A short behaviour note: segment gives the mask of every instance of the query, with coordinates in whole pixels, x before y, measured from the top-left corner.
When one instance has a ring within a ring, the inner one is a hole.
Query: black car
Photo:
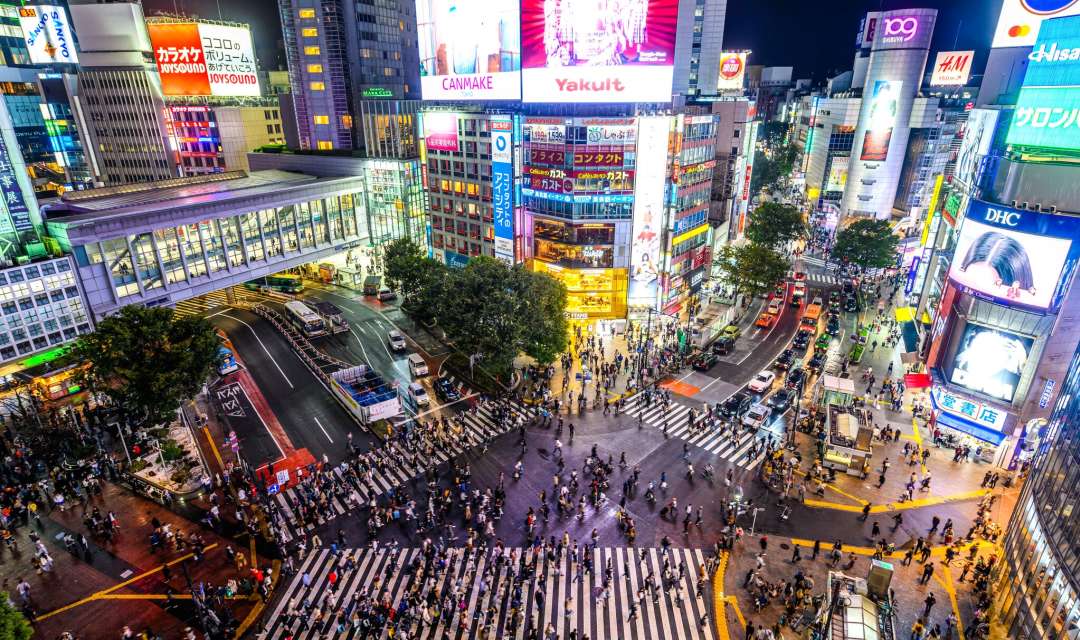
[[[845,300],[844,306],[844,310],[848,312],[858,312],[858,303],[857,298],[853,295],[849,295]]]
[[[840,299],[840,292],[836,290],[831,290],[829,296],[829,302],[832,303],[834,302],[839,303]]]
[[[792,345],[795,350],[805,350],[808,346],[813,336],[813,330],[806,328],[802,328],[794,336]]]
[[[781,388],[769,397],[766,403],[775,413],[783,413],[792,405],[795,394],[793,390],[786,388]]]
[[[745,391],[741,391],[732,396],[722,403],[720,410],[720,414],[726,418],[737,418],[742,416],[752,403],[753,399],[751,395]]]
[[[837,335],[840,331],[840,325],[839,318],[832,316],[827,322],[826,328],[826,332],[830,335]]]
[[[794,352],[790,349],[786,349],[780,353],[774,364],[775,368],[788,370],[794,360],[795,356]]]
[[[711,347],[712,352],[719,355],[726,355],[732,352],[734,348],[735,340],[726,336],[722,336],[715,341],[714,341]]]
[[[793,389],[801,389],[806,379],[806,370],[800,367],[789,370],[787,376],[786,387]]]
[[[845,281],[842,288],[844,294],[849,294],[849,295],[854,293],[855,289],[853,285],[850,281]]]
[[[454,402],[460,399],[460,394],[451,381],[445,378],[439,378],[433,385],[436,397],[445,402]]]
[[[817,351],[808,362],[807,367],[811,372],[820,372],[824,365],[826,358],[826,352],[822,351]]]
[[[692,368],[698,371],[706,371],[710,369],[719,362],[719,358],[715,353],[709,352],[705,352],[694,358],[691,364]]]

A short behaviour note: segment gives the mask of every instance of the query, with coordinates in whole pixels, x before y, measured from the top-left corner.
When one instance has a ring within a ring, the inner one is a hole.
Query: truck
[[[396,388],[388,384],[368,365],[362,364],[337,371],[331,374],[332,390],[335,396],[358,420],[361,424],[370,425],[378,421],[392,418],[401,414],[402,409]]]
[[[375,275],[370,275],[365,278],[363,285],[363,295],[368,296],[373,296],[378,294],[382,285],[382,277]]]
[[[816,331],[822,312],[822,307],[820,299],[815,299],[813,303],[807,306],[804,312],[801,325],[807,327],[812,327]]]

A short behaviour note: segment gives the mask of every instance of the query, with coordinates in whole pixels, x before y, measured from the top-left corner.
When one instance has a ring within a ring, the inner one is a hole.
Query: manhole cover
[[[785,543],[782,543],[779,545],[781,550],[787,550],[791,548],[789,544]]]

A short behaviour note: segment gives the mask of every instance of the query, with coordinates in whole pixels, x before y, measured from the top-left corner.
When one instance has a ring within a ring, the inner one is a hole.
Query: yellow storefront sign
[[[708,231],[709,226],[707,223],[674,237],[671,244],[672,247],[676,246],[681,243],[691,239],[699,235]]]

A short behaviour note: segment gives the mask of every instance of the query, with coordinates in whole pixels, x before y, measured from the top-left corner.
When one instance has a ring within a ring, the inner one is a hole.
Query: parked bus
[[[322,317],[302,302],[293,300],[288,302],[284,305],[287,317],[292,324],[302,333],[307,337],[313,337],[327,335],[326,326]]]
[[[313,304],[315,311],[323,318],[330,333],[334,334],[349,331],[349,324],[340,308],[330,302],[324,301],[315,301]]]
[[[286,293],[298,293],[303,291],[303,285],[302,278],[298,275],[286,273],[281,273],[260,278],[246,282],[244,286],[251,290],[258,290],[262,291],[269,290]]]

